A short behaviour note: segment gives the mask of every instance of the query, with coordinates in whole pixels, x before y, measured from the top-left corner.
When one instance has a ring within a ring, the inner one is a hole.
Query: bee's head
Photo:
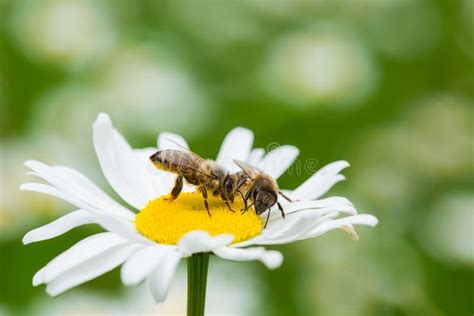
[[[254,191],[253,195],[254,205],[255,210],[258,215],[264,212],[268,209],[272,207],[277,201],[277,193],[271,190],[267,190],[264,188],[258,188]]]
[[[233,203],[236,192],[238,179],[236,175],[226,175],[223,182],[223,190],[226,197],[229,202]]]
[[[149,159],[153,164],[158,165],[162,163],[162,151],[158,151],[149,157]]]

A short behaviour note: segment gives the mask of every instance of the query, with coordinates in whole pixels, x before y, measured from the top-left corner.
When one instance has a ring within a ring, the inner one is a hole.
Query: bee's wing
[[[211,179],[216,179],[217,177],[218,176],[211,172],[213,171],[206,169],[208,168],[202,168],[205,163],[205,159],[204,159],[190,150],[186,149],[186,151],[182,153],[186,154],[182,156],[186,161],[187,162],[186,167],[187,168]]]
[[[234,158],[234,163],[250,178],[254,178],[260,171],[255,167],[250,165],[245,162],[239,160],[235,160]]]
[[[205,160],[196,154],[188,150],[184,151],[172,149],[164,149],[166,150],[161,150],[150,156],[150,159],[157,168],[162,170],[169,171],[168,169],[175,170],[171,172],[182,172],[187,170],[195,172],[207,177],[211,179],[215,179],[218,177],[206,168],[202,167],[205,165]],[[164,159],[168,160],[168,167],[164,167],[163,160]]]
[[[205,159],[201,157],[197,154],[193,152],[189,149],[174,141],[168,138],[165,138],[172,143],[173,143],[178,146],[181,150],[187,152],[191,154],[197,159],[201,161],[204,161]]]

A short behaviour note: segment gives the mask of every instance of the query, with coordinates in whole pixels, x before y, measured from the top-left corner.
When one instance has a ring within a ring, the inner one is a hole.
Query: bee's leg
[[[203,197],[204,203],[205,208],[207,212],[210,217],[212,216],[210,212],[208,203],[207,199],[208,197],[206,188],[203,186],[201,186],[200,189]]]
[[[251,207],[255,204],[254,203],[253,201],[250,205],[246,206],[246,208],[242,210],[241,209],[241,214],[245,214],[250,208]]]
[[[240,189],[247,181],[248,180],[244,179],[240,181],[239,182],[237,186],[237,189]]]
[[[286,195],[281,191],[277,192],[284,198],[288,201],[291,202],[293,202],[293,200]]]
[[[244,209],[247,208],[247,201],[244,196],[242,192],[240,190],[236,190],[236,192],[238,192],[241,196],[242,199],[244,203]],[[242,209],[241,212],[243,211]]]
[[[215,190],[217,191],[213,191],[213,196],[217,196],[219,193],[219,191]]]
[[[171,194],[169,198],[165,198],[165,200],[169,200],[170,202],[176,199],[179,195],[182,189],[183,185],[183,178],[181,175],[177,175],[179,176],[176,178],[175,184],[171,192]]]
[[[239,193],[241,197],[244,202],[247,202],[243,200],[245,200],[245,198],[243,194],[240,190],[237,190],[235,191]]]
[[[285,213],[280,203],[278,201],[277,203],[278,207],[281,213],[282,218],[285,218]]]
[[[249,207],[248,202],[249,197],[250,199],[251,193],[253,191],[248,190],[246,194],[244,198],[243,196],[244,205],[244,209],[240,211],[243,213],[241,214],[243,214],[248,211],[248,209],[254,204],[252,203]]]
[[[231,212],[235,213],[235,210],[233,210],[227,200],[225,201],[224,201],[228,208]]]
[[[265,229],[268,223],[271,211],[271,208],[268,209],[268,214],[264,225],[264,229]]]
[[[221,198],[225,203],[229,209],[231,211],[235,213],[235,211],[233,210],[228,202],[226,197],[223,191],[220,192]]]

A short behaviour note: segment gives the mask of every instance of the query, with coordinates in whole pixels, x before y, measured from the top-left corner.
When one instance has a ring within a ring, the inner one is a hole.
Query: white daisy
[[[267,227],[263,229],[265,214],[261,218],[253,212],[243,214],[230,212],[217,197],[208,197],[212,214],[211,219],[204,210],[201,196],[193,192],[193,187],[185,187],[179,198],[171,203],[163,199],[173,188],[175,175],[154,168],[148,158],[155,151],[165,149],[187,147],[185,140],[177,135],[164,132],[158,136],[158,148],[133,149],[114,127],[106,114],[100,114],[93,125],[93,142],[103,173],[112,187],[137,213],[115,201],[79,172],[63,166],[50,166],[37,161],[28,161],[24,164],[33,171],[28,173],[39,177],[48,183],[26,183],[21,186],[21,190],[38,192],[54,196],[73,204],[78,209],[46,225],[28,232],[23,239],[24,244],[53,238],[81,225],[94,223],[103,227],[107,232],[96,234],[82,240],[55,258],[34,275],[33,285],[46,284],[47,294],[54,296],[99,276],[121,265],[121,279],[125,285],[136,285],[146,280],[154,298],[158,303],[164,300],[180,259],[201,253],[212,253],[224,259],[240,261],[259,260],[271,269],[279,267],[284,259],[280,252],[258,247],[243,248],[247,246],[281,244],[318,236],[336,228],[342,228],[356,237],[352,224],[377,225],[377,220],[374,216],[365,214],[357,215],[356,209],[346,198],[335,196],[317,200],[336,183],[345,178],[338,172],[350,165],[344,161],[333,162],[319,170],[295,190],[286,192],[295,202],[281,201],[287,215],[285,219],[281,218],[278,210],[273,211]],[[265,154],[263,149],[252,149],[253,133],[245,128],[235,128],[226,137],[217,156],[217,162],[227,165],[233,158],[256,165],[276,179],[293,163],[298,153],[297,147],[285,145]],[[244,204],[240,199],[236,199],[236,209]]]

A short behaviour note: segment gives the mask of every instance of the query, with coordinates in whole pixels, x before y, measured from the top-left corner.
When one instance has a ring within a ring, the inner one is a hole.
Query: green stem
[[[198,254],[195,254],[187,259],[188,277],[188,290],[187,313],[188,316],[200,316],[204,315],[205,303],[206,291],[207,277],[209,258],[209,253],[202,253]]]

